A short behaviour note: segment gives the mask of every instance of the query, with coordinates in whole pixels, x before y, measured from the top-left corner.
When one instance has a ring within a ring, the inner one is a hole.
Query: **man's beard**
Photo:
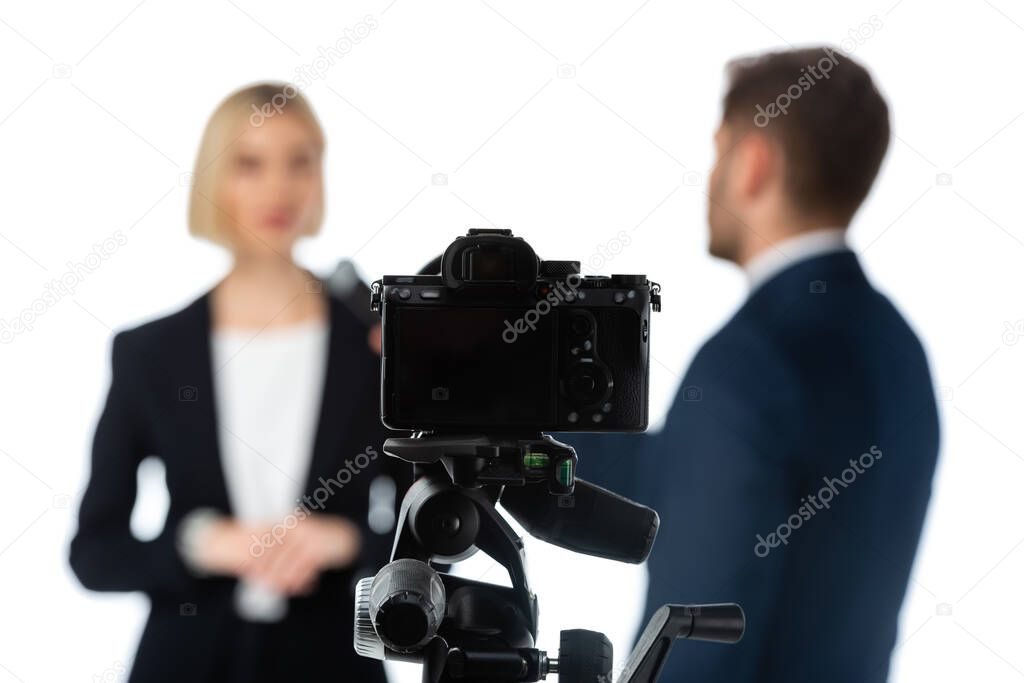
[[[742,228],[735,217],[724,207],[719,198],[722,194],[716,187],[709,188],[708,202],[709,252],[714,257],[738,263],[739,253],[739,232]]]

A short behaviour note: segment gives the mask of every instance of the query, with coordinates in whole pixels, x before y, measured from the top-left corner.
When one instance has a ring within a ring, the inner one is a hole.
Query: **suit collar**
[[[848,250],[845,227],[815,229],[802,232],[768,246],[746,264],[744,268],[752,291],[785,270],[806,260],[829,253]]]
[[[851,287],[861,288],[870,286],[855,253],[849,250],[841,250],[806,259],[788,267],[765,282],[750,294],[740,311],[761,310],[770,311],[788,308],[811,297],[834,296]]]

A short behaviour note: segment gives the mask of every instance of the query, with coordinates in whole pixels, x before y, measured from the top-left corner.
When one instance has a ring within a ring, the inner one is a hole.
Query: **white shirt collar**
[[[782,271],[802,261],[828,253],[847,250],[846,228],[822,228],[808,231],[787,238],[768,247],[751,259],[744,267],[748,279],[750,290],[754,290]]]

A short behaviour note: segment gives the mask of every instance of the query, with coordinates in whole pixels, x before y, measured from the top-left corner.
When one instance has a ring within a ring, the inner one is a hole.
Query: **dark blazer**
[[[329,354],[319,423],[305,491],[307,496],[346,466],[343,462],[372,447],[380,456],[342,488],[335,488],[320,513],[345,516],[361,526],[365,547],[356,567],[323,573],[313,595],[291,599],[287,619],[270,628],[253,628],[234,615],[233,596],[236,580],[224,577],[200,578],[186,568],[176,549],[176,529],[184,516],[197,508],[211,508],[232,515],[219,456],[210,347],[209,293],[177,313],[114,335],[111,388],[94,436],[91,476],[81,504],[78,529],[70,548],[70,566],[86,588],[103,591],[142,591],[150,598],[151,608],[134,663],[130,681],[221,681],[238,666],[229,659],[239,650],[266,653],[259,669],[266,680],[341,681],[384,681],[381,664],[355,656],[352,644],[353,584],[358,574],[370,574],[386,561],[387,544],[366,527],[369,484],[385,459],[381,444],[388,434],[379,420],[379,359],[367,347],[367,329],[337,299],[330,298]],[[170,502],[165,528],[156,539],[142,542],[129,533],[129,519],[136,496],[136,469],[147,455],[157,455],[165,465]]]
[[[853,252],[839,252],[796,263],[754,291],[736,315],[700,349],[684,379],[662,432],[648,436],[562,435],[578,449],[581,475],[658,509],[662,523],[649,564],[648,617],[660,604],[738,601],[747,613],[747,633],[737,646],[680,641],[676,644],[660,680],[699,683],[722,681],[868,683],[885,681],[897,632],[897,621],[925,516],[938,449],[938,421],[928,363],[918,339],[889,301],[869,284]]]

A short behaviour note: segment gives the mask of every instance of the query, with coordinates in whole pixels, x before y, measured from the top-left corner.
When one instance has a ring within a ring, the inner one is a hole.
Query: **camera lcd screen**
[[[393,376],[385,381],[390,387],[394,421],[402,424],[465,425],[469,423],[497,428],[502,426],[552,424],[555,420],[556,373],[555,368],[557,315],[538,316],[531,308],[479,308],[407,307],[396,310],[390,322],[398,328],[389,332],[397,342],[389,365]]]

